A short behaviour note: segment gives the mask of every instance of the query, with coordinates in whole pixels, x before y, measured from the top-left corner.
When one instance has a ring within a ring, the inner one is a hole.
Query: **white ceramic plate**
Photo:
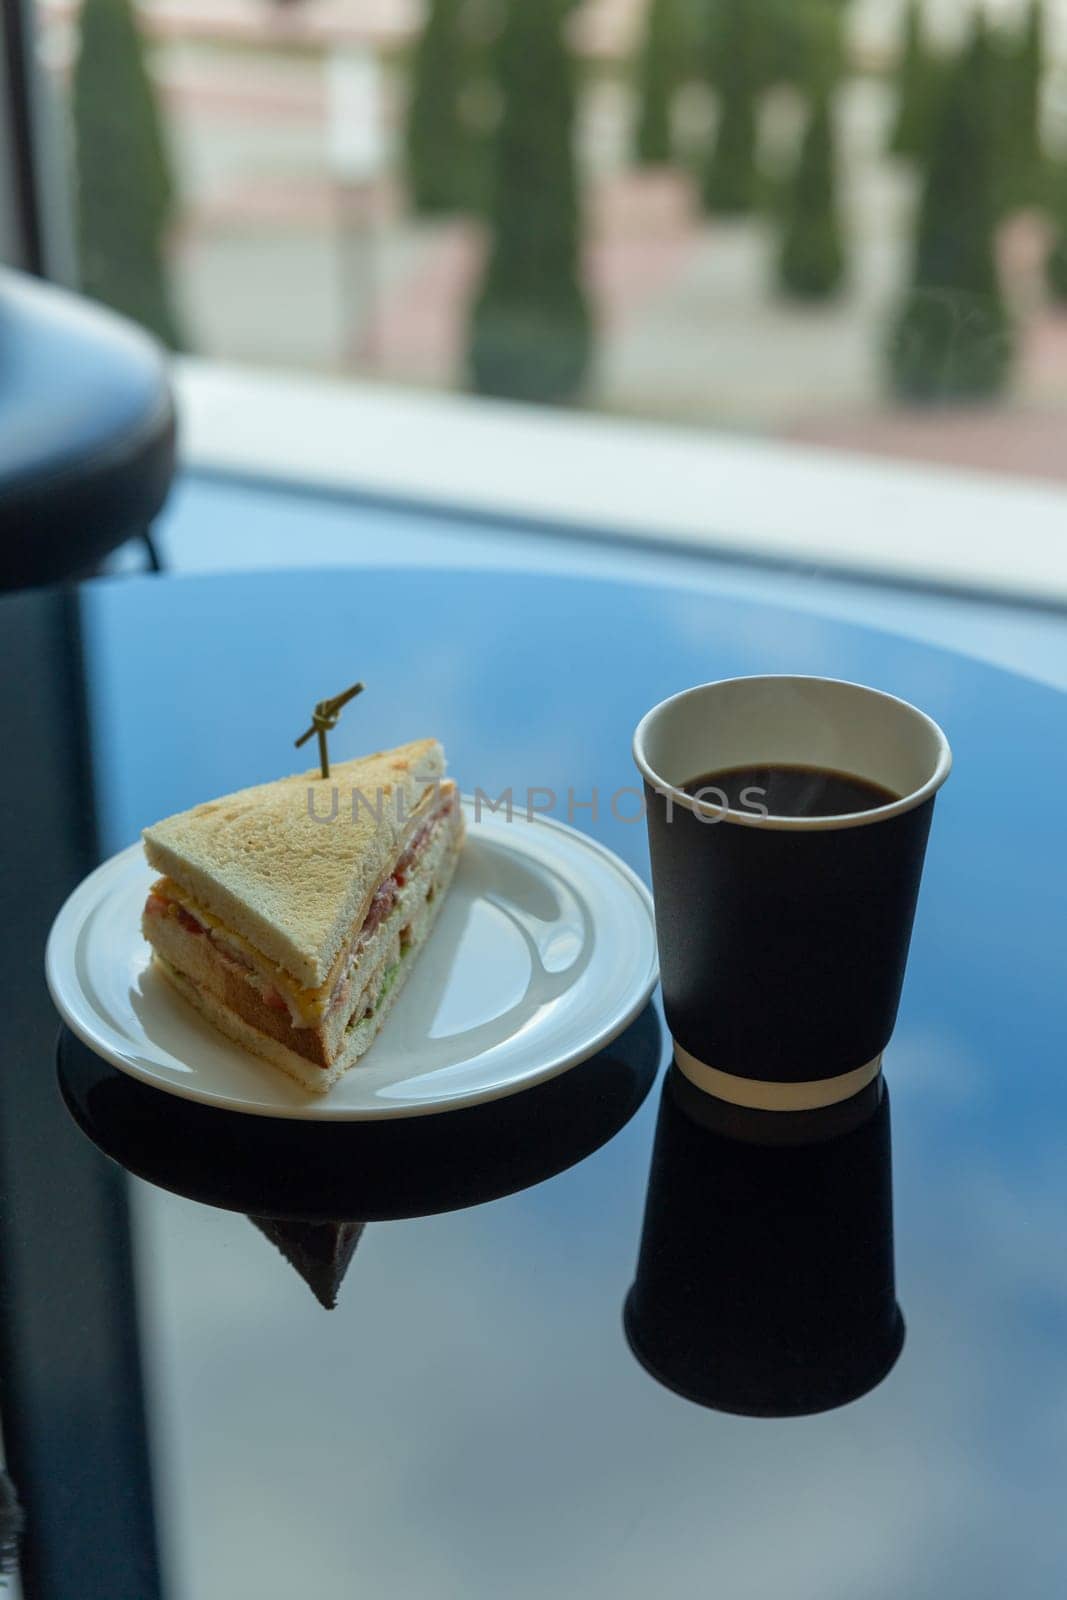
[[[154,877],[138,843],[98,867],[70,896],[52,926],[46,953],[46,973],[53,1000],[65,1021],[91,1049],[124,1071],[168,1092],[235,1111],[282,1118],[345,1120],[422,1115],[455,1109],[521,1091],[583,1061],[610,1042],[642,1010],[657,980],[656,949],[651,897],[642,883],[616,856],[588,837],[555,821],[481,812],[465,798],[468,838],[446,903],[397,1004],[368,1053],[325,1096],[310,1095],[276,1069],[221,1036],[153,970],[139,924],[147,888]]]

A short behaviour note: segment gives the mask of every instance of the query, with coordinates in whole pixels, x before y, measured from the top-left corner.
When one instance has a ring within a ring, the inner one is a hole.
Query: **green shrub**
[[[1055,238],[1049,251],[1046,267],[1049,288],[1054,300],[1061,304],[1067,304],[1067,230],[1061,229]]]
[[[1055,301],[1061,304],[1067,304],[1067,164],[1061,164],[1056,170],[1049,185],[1053,227],[1053,235],[1046,262],[1046,275],[1050,294]]]
[[[752,39],[752,76],[759,90],[778,83],[809,84],[813,74],[828,80],[840,76],[845,56],[844,25],[850,0],[748,0],[747,13]],[[697,39],[705,38],[708,64],[706,75],[713,87],[722,88],[732,69],[729,42],[732,0],[687,0],[689,32]]]
[[[809,116],[796,167],[786,188],[778,262],[778,282],[784,295],[803,300],[826,300],[840,290],[845,274],[845,253],[836,200],[836,160],[833,112],[830,94],[823,88],[813,94]]]
[[[711,214],[742,215],[755,209],[759,191],[757,156],[758,130],[758,16],[753,8],[754,0],[718,0],[722,15],[710,45],[709,79],[718,86],[719,120],[702,176],[701,193],[705,210]]]
[[[636,62],[635,81],[637,104],[637,117],[634,135],[634,151],[637,163],[650,165],[668,163],[673,156],[672,106],[681,71],[684,43],[677,0],[649,0]]]
[[[1005,163],[1003,202],[1007,209],[1040,203],[1044,197],[1044,159],[1041,120],[1041,102],[1045,55],[1044,11],[1041,0],[1031,0],[1019,34],[1005,62],[1005,87],[1002,126]]]
[[[928,51],[923,28],[922,0],[909,0],[904,22],[904,35],[896,73],[896,112],[890,135],[890,150],[894,154],[918,160],[925,154],[931,134],[931,122],[938,90],[936,66]]]
[[[483,282],[473,305],[469,337],[469,365],[473,388],[486,395],[549,403],[572,398],[581,387],[588,369],[592,345],[591,319],[580,276],[580,228],[578,184],[573,149],[574,93],[572,62],[564,40],[560,0],[509,0],[497,50],[497,70],[502,112],[494,143],[490,211],[490,245]]]
[[[776,81],[791,82],[805,89],[815,85],[831,87],[845,75],[847,60],[845,32],[846,0],[795,0],[788,8],[788,23],[783,19],[776,30],[776,36],[783,45],[788,44],[789,54],[774,77]]]
[[[82,291],[141,324],[174,349],[184,344],[169,291],[164,256],[167,231],[174,209],[174,188],[162,124],[130,0],[84,0],[79,16],[79,45],[73,80],[72,107],[75,146],[76,226]]]
[[[425,20],[414,47],[406,124],[407,171],[413,208],[420,214],[444,214],[470,209],[477,201],[477,144],[463,117],[463,97],[471,72],[471,52],[464,26],[465,0],[429,0]]]
[[[1010,371],[1013,342],[1010,322],[1002,299],[995,256],[996,195],[990,118],[991,74],[989,39],[979,16],[970,39],[947,78],[930,144],[918,217],[911,290],[898,313],[889,339],[890,386],[899,398],[912,402],[947,402],[988,398],[1002,390]]]

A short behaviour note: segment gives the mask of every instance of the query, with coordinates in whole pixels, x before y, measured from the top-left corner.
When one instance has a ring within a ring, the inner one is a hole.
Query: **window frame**
[[[28,25],[27,0],[0,0],[0,107],[2,111],[4,136],[0,143],[0,256],[9,264],[40,276],[45,276],[45,256],[35,148],[35,136],[31,83],[32,63]]]
[[[38,57],[35,0],[0,0],[0,263],[75,288],[77,279],[71,189],[65,154],[66,138],[63,112]]]

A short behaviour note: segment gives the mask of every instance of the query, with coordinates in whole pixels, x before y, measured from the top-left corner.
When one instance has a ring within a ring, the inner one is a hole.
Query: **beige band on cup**
[[[674,1042],[674,1059],[682,1074],[698,1088],[720,1100],[745,1108],[778,1112],[797,1112],[824,1108],[852,1098],[876,1079],[881,1069],[882,1054],[860,1067],[831,1078],[799,1082],[771,1082],[746,1078],[707,1065]]]

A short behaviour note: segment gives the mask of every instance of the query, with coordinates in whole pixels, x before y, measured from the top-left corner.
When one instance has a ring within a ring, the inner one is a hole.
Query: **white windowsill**
[[[707,433],[315,376],[289,376],[186,359],[175,365],[185,465],[304,482],[411,503],[577,528],[594,535],[741,558],[820,567],[874,578],[1053,603],[1067,603],[1067,489],[991,475],[895,463],[735,435]]]

